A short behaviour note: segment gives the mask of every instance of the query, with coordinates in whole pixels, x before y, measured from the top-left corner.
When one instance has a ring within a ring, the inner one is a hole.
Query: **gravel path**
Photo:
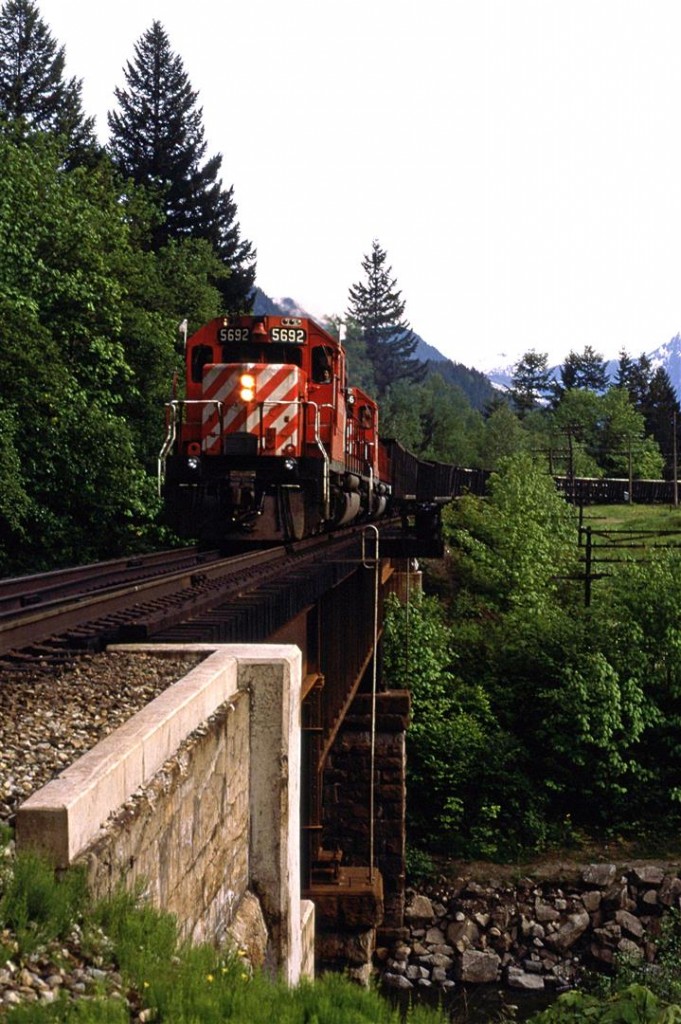
[[[0,824],[11,825],[18,806],[106,735],[123,723],[201,660],[200,656],[179,658],[149,654],[105,653],[80,657],[73,666],[52,674],[0,673]]]

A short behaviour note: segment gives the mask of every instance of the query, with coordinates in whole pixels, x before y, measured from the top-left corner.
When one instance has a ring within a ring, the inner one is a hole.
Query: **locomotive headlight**
[[[188,458],[187,463],[188,468],[194,471],[199,468],[199,458],[194,456]]]
[[[255,394],[255,377],[251,374],[245,373],[240,376],[240,397],[242,401],[247,402],[253,401]]]
[[[288,457],[284,459],[284,468],[288,471],[292,471],[296,468],[297,464],[296,459]]]

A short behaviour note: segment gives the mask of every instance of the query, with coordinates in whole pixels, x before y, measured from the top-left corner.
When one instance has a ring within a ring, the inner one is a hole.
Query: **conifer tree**
[[[559,393],[576,388],[594,391],[600,393],[606,389],[608,380],[606,363],[602,356],[594,350],[591,346],[587,345],[581,354],[571,350],[561,368],[561,383]]]
[[[619,354],[618,365],[615,380],[615,387],[625,388],[631,392],[634,372],[635,364],[625,349],[622,349]]]
[[[380,397],[397,380],[421,381],[427,367],[413,356],[418,343],[404,315],[405,302],[396,286],[396,280],[392,275],[392,268],[386,265],[387,254],[381,247],[378,241],[374,239],[371,253],[363,258],[362,265],[366,279],[353,285],[349,291],[348,318],[359,326],[366,348],[367,355],[373,366],[377,393]]]
[[[94,130],[94,119],[84,117],[81,98],[82,82],[74,78],[65,80],[65,51],[55,41],[32,0],[7,0],[0,11],[0,125],[6,134],[21,138],[33,132],[41,131],[63,137],[67,144],[68,163],[72,165],[93,160],[97,151]]]
[[[675,428],[677,432],[677,456],[679,450],[678,433],[681,428],[681,412],[675,390],[667,371],[661,365],[652,374],[645,400],[640,409],[645,418],[646,429],[657,441],[664,457],[667,468],[671,473],[673,466],[674,432]]]
[[[180,57],[172,51],[167,34],[159,21],[155,21],[135,45],[133,61],[126,64],[124,71],[126,87],[114,89],[119,108],[107,114],[110,133],[109,151],[115,164],[124,176],[154,192],[165,217],[154,233],[153,244],[157,251],[170,240],[190,237],[208,239],[230,274],[218,283],[227,311],[248,308],[255,277],[255,253],[251,244],[241,238],[232,188],[225,189],[219,176],[223,158],[219,153],[205,160],[206,148],[201,108],[197,106],[198,93],[193,90]]]
[[[541,399],[548,395],[551,391],[551,372],[548,367],[548,353],[538,353],[532,348],[513,366],[511,394],[515,405],[521,417],[538,405]]]

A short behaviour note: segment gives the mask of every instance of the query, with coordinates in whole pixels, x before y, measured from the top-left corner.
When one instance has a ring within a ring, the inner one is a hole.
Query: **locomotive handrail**
[[[203,406],[212,405],[217,407],[220,421],[221,444],[224,444],[224,402],[213,399],[175,399],[165,405],[171,412],[165,439],[158,457],[158,491],[160,496],[165,478],[165,466],[167,457],[177,440],[177,424],[185,405]],[[265,406],[284,405],[293,405],[311,408],[314,412],[313,427],[315,443],[321,454],[323,462],[323,502],[325,519],[330,519],[330,458],[321,440],[320,431],[320,407],[315,402],[307,401],[265,400],[258,403],[261,413]],[[333,408],[326,403],[326,407]]]
[[[159,497],[161,496],[163,483],[165,479],[165,469],[167,456],[176,442],[177,434],[176,428],[177,422],[177,412],[178,400],[174,400],[166,404],[166,408],[171,414],[167,425],[166,436],[158,456],[157,473],[157,485]]]
[[[181,412],[185,405],[206,405],[210,404],[217,407],[220,423],[220,432],[222,437],[224,430],[224,402],[214,399],[174,399],[165,406],[171,413],[165,439],[158,457],[158,491],[160,496],[162,489],[162,485],[165,478],[165,466],[167,457],[177,440],[177,434],[178,412],[181,418]]]
[[[307,405],[314,409],[314,440],[321,453],[323,461],[323,490],[324,520],[330,519],[330,458],[321,440],[319,427],[320,425],[320,406],[316,403],[308,400]]]

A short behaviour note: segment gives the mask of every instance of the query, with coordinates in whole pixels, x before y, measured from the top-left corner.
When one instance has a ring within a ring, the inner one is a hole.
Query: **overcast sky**
[[[514,361],[532,347],[557,361],[588,344],[611,358],[623,347],[636,357],[681,332],[681,2],[677,0],[230,0],[124,0],[100,5],[89,0],[36,0],[42,16],[66,51],[67,73],[82,79],[85,111],[96,116],[100,138],[107,137],[106,115],[138,37],[158,18],[169,35],[203,107],[209,153],[222,152],[224,185],[234,185],[242,233],[258,248],[258,285],[272,297],[289,295],[314,314],[345,312],[349,287],[362,278],[361,261],[376,237],[386,250],[413,329],[456,361],[483,368]]]

